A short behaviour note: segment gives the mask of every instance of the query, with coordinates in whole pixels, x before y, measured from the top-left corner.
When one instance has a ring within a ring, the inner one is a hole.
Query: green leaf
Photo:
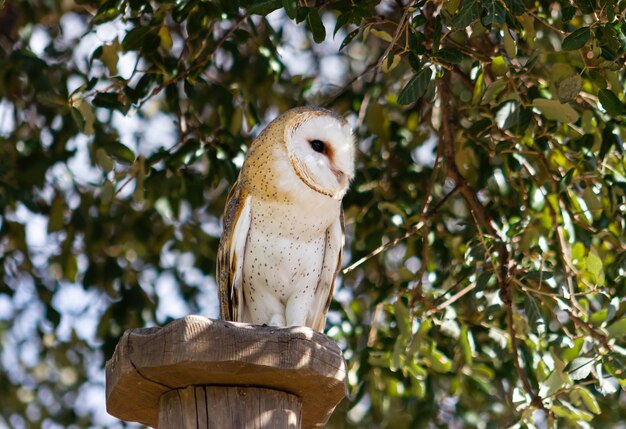
[[[563,352],[562,357],[565,362],[569,362],[578,357],[581,351],[584,344],[585,340],[584,338],[578,338],[574,340],[572,347],[566,348]]]
[[[405,367],[407,371],[414,379],[419,380],[424,380],[427,378],[428,374],[427,370],[423,367],[414,363],[409,364],[405,366]]]
[[[601,274],[603,270],[603,266],[602,261],[597,254],[592,251],[590,251],[586,259],[586,269],[597,277]]]
[[[68,108],[68,102],[66,98],[52,92],[47,91],[45,92],[37,93],[36,98],[38,102],[45,106],[64,110]]]
[[[439,50],[433,54],[433,58],[434,58],[440,61],[446,62],[452,64],[458,64],[462,61],[464,57],[462,53],[458,50],[453,48],[444,48]]]
[[[284,8],[287,15],[290,19],[295,20],[297,12],[297,1],[295,0],[282,0],[282,7]]]
[[[135,159],[135,154],[131,149],[119,142],[114,140],[109,140],[104,143],[104,148],[107,153],[112,157],[118,161],[123,163],[132,164]]]
[[[595,359],[587,357],[577,357],[571,361],[569,368],[569,375],[572,380],[581,380],[586,378],[591,372]]]
[[[495,56],[497,57],[493,58],[491,64],[491,68],[493,72],[496,76],[503,76],[508,72],[509,66],[507,62],[503,56]]]
[[[589,27],[582,27],[570,34],[563,40],[562,45],[562,50],[574,50],[582,48],[589,39],[590,37],[590,31]]]
[[[620,141],[615,133],[614,134],[615,126],[613,122],[607,122],[602,132],[602,141],[600,149],[598,155],[599,160],[603,161],[606,156],[609,152],[612,147],[620,148]]]
[[[607,331],[610,337],[615,338],[621,338],[625,336],[626,336],[626,318],[622,318],[607,327]]]
[[[563,371],[565,364],[561,361],[555,358],[555,368],[550,375],[546,381],[540,383],[540,387],[539,394],[542,397],[550,396],[560,390],[560,389],[572,386],[573,383],[570,377],[567,373]]]
[[[545,334],[546,328],[546,324],[541,311],[535,299],[531,295],[526,295],[524,302],[524,308],[526,312],[531,329],[537,334],[541,336]]]
[[[435,372],[442,373],[450,372],[452,368],[452,361],[440,351],[434,348],[424,355],[429,358],[429,362],[431,367]]]
[[[610,353],[604,357],[603,362],[605,367],[620,383],[624,388],[626,379],[626,355],[625,357],[626,350],[616,345],[614,349],[617,351]]]
[[[120,10],[117,6],[118,2],[114,1],[108,1],[98,8],[97,15],[93,18],[92,23],[94,25],[99,25],[113,20],[119,16]],[[0,7],[2,6],[0,3]]]
[[[258,0],[251,5],[247,8],[248,14],[253,15],[260,15],[265,16],[278,9],[283,6],[282,0]]]
[[[311,8],[302,6],[304,7],[301,7],[297,8],[296,17],[296,23],[300,23],[306,20],[308,15]]]
[[[532,118],[532,109],[521,107],[516,101],[510,100],[502,104],[498,112],[498,117],[502,113],[507,115],[502,126],[503,129],[511,131],[516,134],[523,134],[528,127]]]
[[[551,100],[538,98],[533,101],[533,106],[537,108],[547,119],[554,120],[565,123],[570,123],[578,120],[579,116],[575,109],[567,104],[564,104],[557,100]]]
[[[393,36],[385,31],[372,28],[369,33],[380,39],[386,42],[391,43],[393,40]]]
[[[309,12],[307,17],[307,21],[313,35],[314,41],[317,43],[321,43],[325,40],[326,36],[326,32],[318,10],[312,8]]]
[[[578,385],[575,390],[575,391],[580,397],[588,410],[595,414],[600,414],[601,410],[597,401],[593,394],[588,390]]]
[[[559,193],[564,193],[568,190],[572,180],[573,176],[573,175],[576,170],[575,168],[571,168],[561,179],[558,187]]]
[[[409,37],[408,42],[411,54],[418,55],[423,55],[426,51],[424,44],[426,40],[425,36],[422,32],[417,31],[409,33]]]
[[[430,68],[424,68],[413,77],[400,92],[398,99],[398,103],[404,105],[412,103],[422,97],[431,81],[432,72]]]
[[[551,279],[554,275],[552,272],[544,270],[532,270],[525,273],[524,276],[525,279],[529,279],[534,281],[538,281],[544,282],[549,279]]]
[[[390,369],[394,371],[402,367],[402,363],[404,359],[407,345],[411,337],[411,327],[410,314],[408,309],[401,299],[397,299],[394,304],[394,313],[397,325],[400,332],[396,339],[391,358]]]
[[[507,26],[505,25],[503,29],[504,36],[503,39],[505,51],[509,59],[514,59],[517,55],[517,45],[515,40],[511,34],[511,32]]]
[[[465,324],[461,330],[460,338],[460,342],[465,360],[468,365],[471,365],[473,361],[473,358],[476,354],[476,347],[475,342],[473,336],[471,332]]]
[[[110,76],[117,75],[117,66],[119,59],[119,52],[118,54],[119,47],[119,43],[117,39],[115,39],[114,43],[109,44],[105,44],[101,46],[102,50],[99,58],[104,64],[107,68]]]
[[[95,160],[97,165],[105,172],[110,172],[116,166],[111,158],[103,148],[97,148],[95,152]]]
[[[465,0],[459,12],[453,19],[451,23],[452,27],[460,28],[464,28],[471,24],[475,20],[479,18],[482,12],[482,8],[478,0]]]
[[[340,51],[350,43],[359,33],[360,29],[355,29],[346,36],[342,42],[339,49]]]
[[[595,0],[575,0],[575,3],[583,14],[593,14],[597,5]]]
[[[439,48],[441,41],[443,27],[442,24],[441,16],[440,15],[435,18],[435,26],[434,33],[432,36],[432,47],[433,51],[435,51],[439,50]]]
[[[339,15],[336,20],[335,27],[333,31],[333,37],[336,36],[337,32],[345,25],[350,22],[353,17],[351,12],[346,12]]]
[[[527,11],[527,9],[523,2],[523,0],[503,0],[506,5],[509,12],[516,16],[522,15],[523,13]]]
[[[616,0],[600,0],[600,7],[602,11],[606,13],[607,19],[609,23],[613,22],[615,19],[615,6]],[[623,26],[623,23],[622,26],[622,31],[626,31]]]
[[[576,8],[568,4],[563,4],[562,9],[562,18],[561,18],[563,23],[569,22],[575,15],[577,10]]]
[[[501,25],[506,22],[506,10],[502,4],[500,0],[483,0],[483,7],[485,15],[481,20],[484,26],[488,27],[494,24]]]
[[[72,107],[72,116],[75,121],[79,121],[77,124],[81,127],[81,131],[87,135],[94,135],[94,123],[96,119],[93,110],[89,104],[85,100],[81,100],[76,107]],[[78,110],[78,114],[74,112],[74,110]],[[80,119],[77,117],[80,113]]]
[[[121,44],[123,51],[144,50],[156,44],[158,47],[158,42],[159,38],[158,33],[160,27],[142,26],[138,26],[129,31],[124,38]]]
[[[377,351],[371,350],[368,355],[368,363],[373,366],[387,368],[390,366],[391,353],[382,351]]]
[[[46,312],[46,319],[51,322],[54,327],[58,326],[60,324],[61,318],[61,314],[55,309],[50,305],[48,305],[47,304],[45,314]]]
[[[82,115],[80,111],[76,108],[72,106],[70,110],[72,118],[77,126],[79,130],[84,131],[85,125],[85,120]]]
[[[47,229],[49,233],[58,231],[63,228],[64,220],[65,202],[62,194],[57,193],[53,199],[50,208],[49,219]]]
[[[155,75],[147,73],[141,77],[134,90],[134,94],[138,99],[144,97],[148,94],[152,84],[154,84],[155,80]]]
[[[120,101],[119,94],[113,92],[97,93],[92,102],[94,106],[108,109],[113,110],[119,110],[125,112],[129,109]]]
[[[566,406],[554,405],[550,408],[553,413],[557,416],[565,418],[574,422],[585,421],[590,421],[593,419],[593,415],[583,410],[578,409],[569,404],[562,401],[562,403],[567,404]]]
[[[394,304],[394,313],[398,328],[402,336],[410,335],[410,324],[411,326],[410,318],[410,314],[408,309],[401,299],[397,299]]]
[[[484,290],[488,285],[494,276],[492,271],[486,271],[482,273],[481,273],[478,278],[476,282],[476,292],[478,292]]]
[[[626,107],[612,91],[608,89],[601,89],[598,93],[598,99],[602,106],[607,112],[609,114],[613,116],[617,116],[622,115],[626,113]]]
[[[396,55],[392,52],[390,52],[387,58],[383,61],[381,69],[382,69],[383,73],[387,73],[391,71],[397,67],[400,63],[402,59],[400,55]]]
[[[581,90],[583,81],[580,75],[576,74],[561,81],[558,86],[558,95],[560,103],[566,103],[575,100]]]
[[[472,93],[472,104],[478,104],[482,98],[484,93],[485,88],[484,79],[484,73],[480,71],[476,77],[474,87]]]

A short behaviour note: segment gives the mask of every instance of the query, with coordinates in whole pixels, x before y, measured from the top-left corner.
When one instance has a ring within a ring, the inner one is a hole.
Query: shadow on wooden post
[[[159,328],[134,329],[126,331],[117,346],[113,356],[106,364],[106,390],[107,410],[110,414],[123,420],[138,422],[161,429],[205,429],[308,428],[323,427],[336,406],[345,396],[346,367],[340,349],[329,337],[305,327],[279,328],[213,320],[197,316],[189,316]]]

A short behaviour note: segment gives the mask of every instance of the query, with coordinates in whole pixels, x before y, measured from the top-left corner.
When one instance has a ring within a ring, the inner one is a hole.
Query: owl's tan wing
[[[315,299],[313,305],[312,317],[307,321],[307,325],[320,332],[324,330],[326,319],[326,315],[330,306],[334,289],[334,285],[338,274],[341,268],[341,264],[344,241],[344,220],[343,209],[340,207],[340,214],[326,232],[326,243],[322,270],[315,294]]]
[[[220,302],[220,315],[223,320],[236,321],[241,321],[244,309],[243,292],[243,263],[246,243],[250,226],[251,214],[251,197],[237,181],[230,190],[228,197],[223,219],[223,229],[220,241],[217,258],[217,272],[218,294]]]

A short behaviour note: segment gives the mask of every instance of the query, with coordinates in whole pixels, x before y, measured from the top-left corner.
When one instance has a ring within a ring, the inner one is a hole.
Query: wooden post
[[[213,320],[197,316],[189,316],[159,328],[134,329],[126,331],[117,346],[113,356],[106,364],[106,390],[107,412],[123,420],[138,422],[161,429],[206,429],[309,428],[322,427],[346,392],[346,367],[338,346],[329,337],[305,327],[279,328]]]

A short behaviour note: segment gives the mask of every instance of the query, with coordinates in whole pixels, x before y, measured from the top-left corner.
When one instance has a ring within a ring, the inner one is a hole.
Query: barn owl
[[[341,264],[344,233],[341,201],[354,175],[354,140],[350,126],[344,118],[329,110],[312,107],[303,107],[287,111],[269,124],[252,143],[239,176],[229,193],[223,219],[223,229],[218,252],[217,273],[221,318],[226,320],[274,326],[307,326],[318,331],[323,331],[336,277]]]

